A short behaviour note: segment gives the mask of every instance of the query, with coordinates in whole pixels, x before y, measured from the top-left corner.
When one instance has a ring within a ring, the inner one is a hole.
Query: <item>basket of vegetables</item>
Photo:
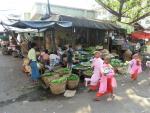
[[[59,77],[61,78],[57,79],[51,81],[49,86],[53,95],[54,93],[56,95],[64,93],[66,88],[67,77]]]
[[[84,74],[85,78],[92,78],[90,77],[94,74],[93,73],[92,69],[88,69],[88,70],[83,71],[83,76]]]
[[[41,77],[42,81],[44,82],[47,87],[49,87],[50,81],[54,80],[55,79],[59,78],[59,75],[57,74],[55,74],[51,72],[48,72],[44,73]]]
[[[70,76],[71,72],[68,68],[61,68],[54,71],[59,74],[61,77],[65,75],[66,76]]]
[[[67,85],[68,89],[73,89],[77,88],[77,87],[79,83],[79,76],[75,74],[72,74],[71,76],[67,78]]]

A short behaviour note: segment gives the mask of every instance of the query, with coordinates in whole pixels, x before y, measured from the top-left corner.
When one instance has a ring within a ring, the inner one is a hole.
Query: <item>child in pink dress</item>
[[[114,99],[113,92],[113,88],[117,87],[117,85],[115,77],[114,78],[115,73],[113,68],[109,63],[110,59],[111,58],[107,57],[104,59],[104,63],[101,69],[101,78],[99,87],[99,91],[96,93],[96,97],[95,100],[98,101],[100,100],[100,97],[106,94],[112,94],[110,95],[112,99],[113,97]]]
[[[100,57],[100,53],[101,52],[97,51],[95,53],[95,58],[93,59],[92,66],[93,70],[94,68],[93,74],[91,78],[90,86],[90,90],[94,90],[93,91],[97,89],[99,80],[100,80],[100,70],[103,64],[103,61]]]
[[[129,62],[129,73],[131,74],[131,78],[132,80],[136,80],[139,74],[142,72],[141,61],[138,54],[134,54],[136,55],[133,55],[133,59],[130,61]]]

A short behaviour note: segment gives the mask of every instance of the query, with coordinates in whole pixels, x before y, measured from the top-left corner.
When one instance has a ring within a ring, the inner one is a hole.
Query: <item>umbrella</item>
[[[133,32],[131,35],[132,38],[137,39],[150,39],[150,33],[143,32],[141,31],[136,31],[138,32]]]

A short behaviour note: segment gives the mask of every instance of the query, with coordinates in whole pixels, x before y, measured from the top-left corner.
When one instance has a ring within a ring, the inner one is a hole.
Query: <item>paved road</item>
[[[62,96],[63,95],[58,96],[54,96],[49,93],[49,91],[46,91],[40,87],[31,87],[31,83],[30,82],[26,76],[22,74],[21,69],[21,59],[17,59],[13,58],[10,56],[4,56],[0,55],[0,113],[150,113],[150,79],[148,79],[148,73],[147,71],[143,72],[138,81],[131,82],[129,78],[118,80],[118,87],[116,91],[116,96],[115,100],[111,101],[107,101],[107,97],[103,97],[101,101],[99,102],[95,102],[92,100],[95,95],[95,93],[94,92],[88,93],[83,90],[84,89],[79,89],[79,90],[75,97],[69,99]]]

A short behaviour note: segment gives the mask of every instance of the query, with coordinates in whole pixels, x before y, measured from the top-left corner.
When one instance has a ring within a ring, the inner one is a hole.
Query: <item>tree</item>
[[[150,0],[95,0],[95,1],[108,11],[113,15],[114,15],[116,19],[120,22],[130,24],[136,23],[138,21],[145,18],[146,17],[150,16]]]

